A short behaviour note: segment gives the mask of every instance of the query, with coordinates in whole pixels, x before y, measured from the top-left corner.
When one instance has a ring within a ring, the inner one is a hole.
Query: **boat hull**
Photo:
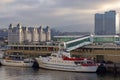
[[[33,65],[33,63],[24,63],[24,61],[11,60],[7,60],[3,59],[2,61],[1,59],[1,64],[5,66],[10,66],[23,67],[32,67]]]
[[[98,67],[97,65],[95,66],[84,66],[72,64],[67,64],[69,65],[63,64],[59,64],[61,63],[56,64],[52,64],[48,62],[45,62],[41,60],[37,59],[37,61],[39,65],[40,68],[48,69],[53,70],[57,70],[66,71],[79,72],[96,72]]]

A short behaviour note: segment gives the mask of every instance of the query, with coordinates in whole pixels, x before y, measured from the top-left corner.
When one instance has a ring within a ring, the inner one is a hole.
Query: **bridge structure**
[[[56,38],[56,41],[60,41],[61,43],[61,47],[62,47],[67,51],[71,51],[80,47],[82,47],[90,44],[97,43],[99,44],[104,43],[113,43],[120,44],[120,37],[117,35],[83,35],[81,36],[57,36],[53,37]]]

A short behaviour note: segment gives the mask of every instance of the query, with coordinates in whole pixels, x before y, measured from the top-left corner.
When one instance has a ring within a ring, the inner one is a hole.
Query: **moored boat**
[[[5,55],[1,61],[1,64],[5,66],[12,66],[25,67],[32,67],[34,62],[35,61],[31,58],[26,58],[22,55]]]
[[[98,67],[98,64],[93,61],[93,60],[89,58],[90,59],[86,58],[73,58],[71,57],[69,52],[60,52],[60,51],[57,53],[52,53],[51,56],[45,57],[39,56],[41,57],[37,58],[36,59],[39,65],[39,67],[47,69],[58,70],[67,71],[82,72],[96,72]]]

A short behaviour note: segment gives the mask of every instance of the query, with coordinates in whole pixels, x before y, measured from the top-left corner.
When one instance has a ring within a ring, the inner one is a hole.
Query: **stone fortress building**
[[[39,28],[33,27],[23,27],[23,26],[19,24],[18,23],[16,27],[12,27],[14,26],[11,24],[9,25],[8,34],[8,43],[9,45],[13,44],[11,45],[16,44],[40,44],[40,42],[46,42],[51,40],[51,31],[49,26],[47,26],[44,30],[41,25]]]

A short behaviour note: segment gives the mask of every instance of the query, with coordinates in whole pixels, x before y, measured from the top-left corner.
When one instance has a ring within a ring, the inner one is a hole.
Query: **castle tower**
[[[9,32],[12,32],[13,26],[11,23],[9,26]]]
[[[25,27],[24,36],[24,41],[28,41],[28,29],[29,28]]]
[[[42,41],[42,36],[43,30],[41,25],[38,30],[39,34],[39,42]]]
[[[18,35],[18,40],[16,39],[16,42],[17,40],[20,45],[24,40],[23,32],[22,27],[19,23],[17,26],[17,33],[16,38],[17,38]]]
[[[41,42],[42,41],[46,41],[46,36],[44,31],[42,27],[40,25],[39,32],[39,41]]]
[[[9,25],[8,34],[8,44],[11,44],[12,43],[13,35],[12,37],[13,32],[12,34],[13,26],[12,24]]]
[[[33,29],[32,38],[33,43],[34,42],[38,42],[38,32],[36,27],[34,27]]]
[[[46,41],[50,41],[51,39],[51,31],[49,26],[47,26],[46,29]]]

